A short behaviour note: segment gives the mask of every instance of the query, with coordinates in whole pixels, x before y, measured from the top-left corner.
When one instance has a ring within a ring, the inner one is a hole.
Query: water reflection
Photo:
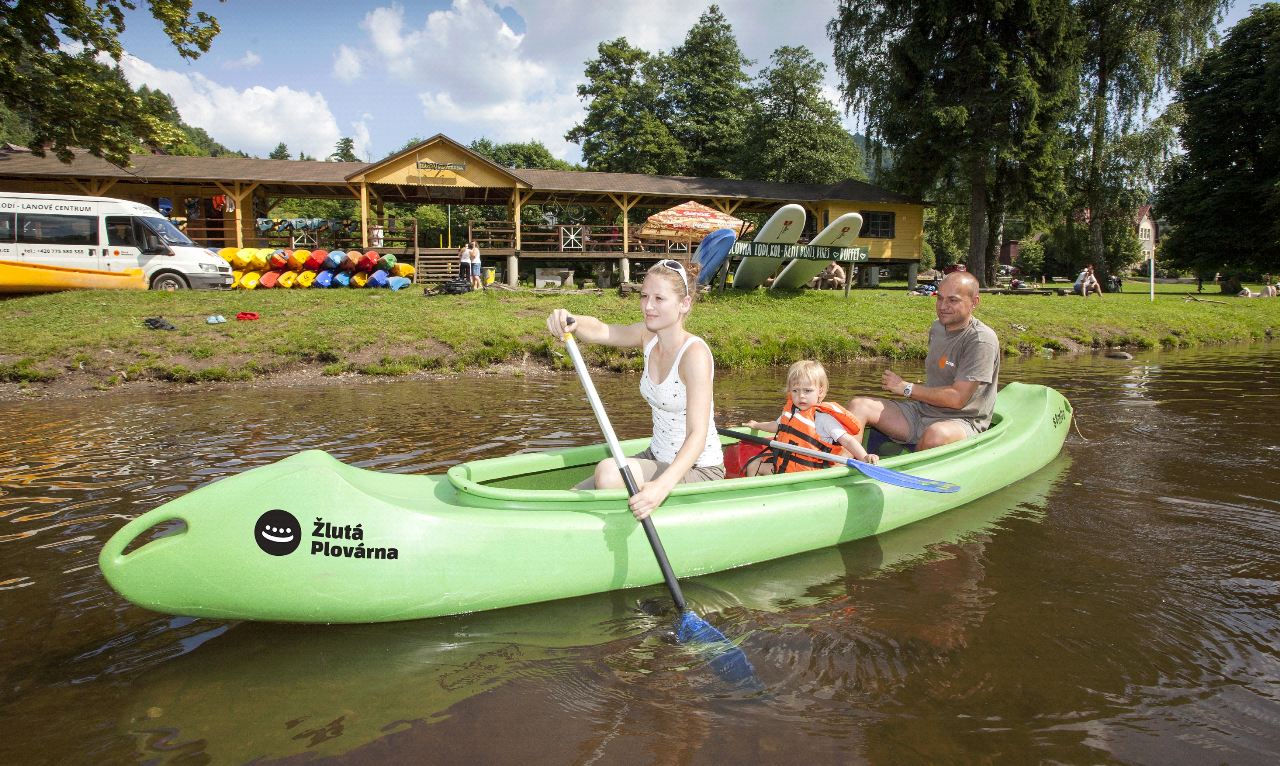
[[[1048,383],[1073,399],[1080,425],[1059,461],[981,502],[876,538],[689,581],[685,591],[697,609],[743,646],[770,692],[747,698],[724,688],[690,651],[667,640],[661,587],[475,615],[378,626],[279,626],[159,616],[126,604],[108,589],[93,564],[101,543],[127,519],[202,484],[312,447],[357,465],[394,472],[438,472],[458,461],[597,441],[596,426],[572,379],[424,383],[175,394],[12,405],[3,410],[9,438],[0,447],[0,681],[0,716],[23,737],[0,740],[0,762],[301,763],[319,756],[357,763],[487,762],[586,763],[792,762],[949,763],[990,762],[1270,763],[1276,759],[1280,509],[1273,428],[1280,414],[1275,377],[1280,348],[1254,347],[1140,355],[1133,362],[1096,358],[1010,361],[1004,377]],[[724,423],[774,415],[785,371],[719,375],[716,406]],[[631,376],[596,380],[621,437],[642,436],[650,425]],[[831,371],[840,398],[875,388],[878,366],[848,366]]]

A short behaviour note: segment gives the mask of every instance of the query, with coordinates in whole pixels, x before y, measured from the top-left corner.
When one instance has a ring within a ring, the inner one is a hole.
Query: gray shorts
[[[976,435],[982,431],[969,419],[928,417],[921,414],[919,407],[920,403],[912,400],[890,402],[897,406],[909,425],[909,434],[907,439],[892,439],[899,444],[917,444],[923,436],[925,431],[930,425],[940,422],[954,422],[960,425],[965,431],[965,439]]]
[[[644,482],[651,481],[670,467],[670,463],[657,461],[649,448],[632,457],[640,463],[641,477]],[[700,467],[695,465],[676,483],[680,484],[719,480],[725,478],[725,469],[722,465]],[[594,477],[590,477],[573,488],[577,490],[584,490],[595,489]]]

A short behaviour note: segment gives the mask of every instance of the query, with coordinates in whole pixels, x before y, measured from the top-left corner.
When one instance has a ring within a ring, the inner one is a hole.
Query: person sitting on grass
[[[806,286],[812,289],[838,289],[844,286],[846,278],[844,269],[837,262],[831,262],[820,274],[809,281]]]
[[[1247,287],[1243,288],[1237,297],[1253,298],[1260,297],[1277,297],[1278,289],[1279,286],[1264,285],[1260,292],[1254,293]]]
[[[759,431],[777,434],[777,441],[810,449],[837,454],[842,446],[857,460],[874,464],[878,462],[878,456],[868,454],[858,439],[863,427],[846,409],[837,404],[824,402],[828,387],[828,376],[822,364],[816,361],[802,360],[793,364],[788,371],[786,408],[776,421],[762,422],[752,420],[743,425]],[[832,463],[784,450],[769,448],[747,462],[743,472],[746,477],[831,468]]]

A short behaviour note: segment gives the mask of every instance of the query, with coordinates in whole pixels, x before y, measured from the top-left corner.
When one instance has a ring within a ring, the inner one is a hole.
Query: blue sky
[[[432,0],[410,3],[271,0],[218,2],[195,0],[195,8],[217,16],[222,29],[209,52],[194,62],[183,61],[145,9],[128,15],[122,39],[127,55],[122,67],[135,86],[145,83],[173,95],[184,118],[228,146],[265,157],[279,141],[323,158],[341,135],[354,137],[361,157],[380,158],[412,138],[444,133],[464,143],[484,135],[496,141],[542,140],[557,156],[578,162],[579,148],[562,140],[565,132],[583,117],[583,105],[575,93],[586,60],[594,57],[597,43],[622,36],[648,51],[667,50],[678,44],[710,2],[650,0],[641,3],[606,0],[513,0],[501,6],[478,0]],[[830,66],[832,49],[824,30],[835,9],[834,0],[793,0],[783,3],[724,0],[718,3],[733,27],[745,55],[764,67],[772,50],[782,45],[805,45]],[[1236,3],[1223,28],[1248,14],[1249,3]],[[836,76],[828,69],[828,91],[835,98]]]

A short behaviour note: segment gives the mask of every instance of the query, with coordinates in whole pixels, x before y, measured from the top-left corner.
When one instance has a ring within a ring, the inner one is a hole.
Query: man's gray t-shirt
[[[975,317],[963,328],[949,332],[936,319],[929,331],[929,350],[926,362],[926,385],[930,387],[946,387],[957,381],[977,381],[979,385],[966,405],[958,410],[917,402],[918,411],[926,423],[941,420],[970,420],[978,431],[986,430],[990,425],[997,392],[1001,352],[996,333]]]

